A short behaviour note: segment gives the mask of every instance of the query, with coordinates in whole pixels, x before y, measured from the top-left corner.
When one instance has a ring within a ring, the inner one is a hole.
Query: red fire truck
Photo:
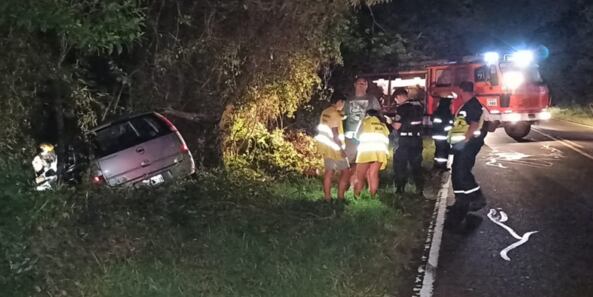
[[[550,119],[550,114],[547,109],[551,105],[548,87],[541,78],[538,66],[535,62],[533,53],[529,51],[519,51],[501,58],[497,53],[487,53],[481,56],[466,57],[458,61],[436,61],[425,63],[425,69],[421,72],[417,70],[370,75],[367,77],[379,86],[383,88],[385,96],[389,98],[392,90],[398,86],[411,86],[416,88],[420,85],[425,88],[425,110],[427,116],[431,116],[435,110],[441,97],[450,96],[455,96],[460,93],[459,82],[468,81],[474,82],[476,95],[484,107],[487,120],[497,123],[504,128],[508,135],[516,139],[521,139],[529,133],[532,124]],[[462,103],[461,99],[453,99],[452,112],[454,113],[461,107]],[[423,84],[419,84],[419,80],[423,80]]]

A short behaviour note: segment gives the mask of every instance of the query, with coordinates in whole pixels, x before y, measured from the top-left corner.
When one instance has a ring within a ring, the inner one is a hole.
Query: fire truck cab
[[[503,127],[508,135],[515,139],[521,139],[530,132],[531,125],[539,121],[550,119],[550,114],[547,109],[551,104],[548,88],[540,75],[538,66],[534,61],[533,54],[528,51],[520,51],[510,55],[506,55],[501,61],[497,53],[487,53],[480,57],[466,57],[461,61],[430,64],[426,67],[426,86],[427,90],[426,105],[426,114],[431,115],[436,110],[440,97],[455,96],[460,93],[459,84],[463,81],[470,81],[474,83],[475,94],[484,107],[486,114],[486,120],[496,123]],[[463,103],[461,99],[453,99],[452,110],[454,114],[460,109]]]

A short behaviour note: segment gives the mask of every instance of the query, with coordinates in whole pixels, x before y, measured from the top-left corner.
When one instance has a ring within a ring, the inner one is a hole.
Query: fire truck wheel
[[[529,134],[531,127],[531,123],[527,122],[518,122],[514,124],[506,124],[504,127],[506,133],[512,138],[518,141],[522,140],[527,134]]]

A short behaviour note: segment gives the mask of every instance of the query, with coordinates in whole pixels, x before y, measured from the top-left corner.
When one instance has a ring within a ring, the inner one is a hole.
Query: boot
[[[469,211],[478,211],[483,208],[487,205],[486,200],[484,196],[480,191],[478,194],[473,197],[472,198],[469,203]]]
[[[449,230],[454,230],[460,228],[468,212],[468,203],[461,203],[457,200],[455,204],[447,208],[446,218],[444,227]]]

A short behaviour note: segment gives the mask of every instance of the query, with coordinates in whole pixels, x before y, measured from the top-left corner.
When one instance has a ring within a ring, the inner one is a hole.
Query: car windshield
[[[95,156],[100,158],[142,143],[160,136],[170,133],[170,129],[159,119],[154,114],[150,114],[123,121],[120,121],[94,132],[93,143]]]

